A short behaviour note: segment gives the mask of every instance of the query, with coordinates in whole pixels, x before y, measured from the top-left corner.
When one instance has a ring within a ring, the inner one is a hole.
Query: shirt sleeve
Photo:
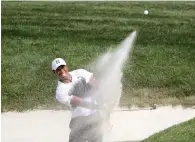
[[[84,69],[79,69],[78,72],[79,76],[80,76],[84,77],[87,83],[88,83],[90,79],[93,75],[94,74]]]
[[[69,96],[68,91],[67,89],[66,91],[66,89],[62,87],[58,87],[56,90],[56,99],[60,102],[70,107],[71,107],[70,101],[71,103],[72,96]]]

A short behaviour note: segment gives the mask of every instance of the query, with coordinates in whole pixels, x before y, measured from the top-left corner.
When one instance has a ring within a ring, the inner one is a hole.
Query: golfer
[[[98,112],[99,105],[97,105],[97,101],[93,99],[93,97],[89,95],[84,97],[74,95],[71,90],[75,87],[74,84],[81,80],[81,79],[87,82],[85,83],[91,87],[95,87],[96,83],[96,81],[92,73],[84,69],[80,69],[74,70],[69,72],[68,67],[68,66],[65,61],[61,58],[57,58],[52,61],[52,69],[53,73],[57,76],[58,80],[58,82],[56,90],[56,99],[61,103],[67,105],[70,109],[72,116],[71,114],[71,119],[69,127],[71,131],[70,130],[69,138],[69,142],[102,142],[102,135],[101,130],[102,122],[102,118],[99,111]]]

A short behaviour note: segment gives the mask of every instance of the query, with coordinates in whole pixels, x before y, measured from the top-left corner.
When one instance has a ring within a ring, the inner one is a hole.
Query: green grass
[[[148,95],[158,98],[171,97],[181,100],[190,100],[184,103],[191,104],[195,104],[194,100],[185,99],[186,98],[194,98],[195,92],[195,46],[195,18],[195,3],[193,2],[4,2],[2,4],[2,85],[2,111],[21,110],[31,109],[39,107],[53,107],[58,104],[55,98],[56,77],[52,74],[50,65],[52,60],[57,57],[65,58],[69,65],[70,70],[85,67],[100,54],[105,52],[109,47],[118,45],[128,34],[135,30],[138,34],[135,44],[132,56],[128,61],[124,69],[123,86],[123,96],[121,100],[121,104],[125,104],[130,102],[132,97],[143,97],[139,91],[148,90]],[[149,15],[144,15],[143,10],[149,9]]]
[[[177,125],[175,125],[167,129],[155,134],[144,140],[142,141],[145,142],[163,142],[167,141],[174,142],[190,142],[195,141],[195,118],[193,119],[192,119]]]

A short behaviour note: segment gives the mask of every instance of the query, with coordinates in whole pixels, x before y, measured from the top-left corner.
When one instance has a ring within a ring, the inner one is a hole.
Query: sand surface
[[[70,112],[66,111],[42,110],[36,110],[38,111],[27,112],[23,113],[11,112],[1,114],[1,118],[2,132],[1,131],[2,142],[67,142],[68,140],[69,130]],[[195,117],[195,109],[183,109],[181,106],[172,108],[170,105],[166,107],[160,107],[155,110],[150,110],[128,111],[117,111],[112,114],[110,122],[112,126],[110,133],[106,138],[110,141],[117,141],[138,140],[142,140],[153,134],[169,127],[176,124],[186,121]]]

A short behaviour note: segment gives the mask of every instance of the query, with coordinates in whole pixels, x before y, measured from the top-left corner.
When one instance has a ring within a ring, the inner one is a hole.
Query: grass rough
[[[127,62],[124,70],[123,85],[123,95],[121,99],[121,105],[130,102],[132,97],[144,97],[140,91],[148,90],[147,95],[157,98],[172,97],[183,101],[185,97],[194,98],[195,92],[195,47],[194,49],[195,41],[195,3],[193,2],[95,2],[36,2],[14,1],[10,2],[2,1],[2,77],[2,111],[5,111],[33,109],[39,107],[53,107],[57,104],[55,97],[56,77],[52,74],[50,65],[52,60],[57,57],[65,58],[71,70],[78,68],[84,68],[100,54],[104,53],[109,47],[115,48],[128,34],[136,30],[138,34],[132,55]],[[143,12],[146,8],[149,10],[149,14],[144,16]],[[191,100],[186,104],[195,104],[194,100],[186,99],[184,100]]]
[[[192,119],[177,125],[175,125],[167,129],[155,134],[144,140],[141,142],[163,142],[167,141],[174,142],[190,142],[195,141],[195,118]]]

